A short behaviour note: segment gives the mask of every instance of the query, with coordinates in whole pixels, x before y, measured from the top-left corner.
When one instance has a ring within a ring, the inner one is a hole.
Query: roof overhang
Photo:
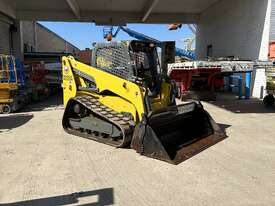
[[[18,0],[0,0],[0,12],[14,19],[27,20],[54,21],[68,21],[91,22],[95,22],[96,24],[111,25],[123,25],[129,23],[197,23],[199,19],[200,14],[219,0],[137,0],[96,0],[92,1],[88,0],[30,0],[26,1]]]

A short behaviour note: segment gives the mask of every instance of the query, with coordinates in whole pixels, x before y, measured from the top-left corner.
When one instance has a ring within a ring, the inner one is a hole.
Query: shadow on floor
[[[33,115],[31,114],[11,114],[7,116],[0,116],[0,132],[1,134],[1,130],[6,130],[6,129],[10,130],[19,127],[23,125],[29,121],[33,118]]]
[[[64,195],[36,199],[17,202],[11,203],[0,204],[2,206],[61,206],[65,205],[74,204],[81,206],[98,206],[113,205],[114,201],[113,188],[105,188],[98,190],[90,191],[75,193]],[[81,204],[81,198],[86,198],[92,196],[97,196],[97,201],[95,202],[85,203]]]
[[[253,99],[245,100],[240,100],[235,98],[237,97],[233,94],[218,94],[217,96],[217,100],[215,101],[209,101],[208,103],[212,104],[221,108],[225,109],[234,113],[275,113],[275,107],[267,108],[264,105],[262,101],[262,100],[251,98]]]
[[[38,102],[35,102],[27,105],[19,111],[22,112],[31,112],[35,111],[50,110],[58,108],[63,108],[63,102],[62,98],[63,98],[61,93],[59,93],[57,94],[49,97],[45,97]]]

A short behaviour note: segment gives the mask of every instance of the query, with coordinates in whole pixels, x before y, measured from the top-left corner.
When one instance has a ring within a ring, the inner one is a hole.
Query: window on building
[[[207,58],[212,57],[213,57],[213,48],[212,44],[210,45],[208,45],[207,48]]]
[[[24,43],[24,52],[28,52],[28,44]]]

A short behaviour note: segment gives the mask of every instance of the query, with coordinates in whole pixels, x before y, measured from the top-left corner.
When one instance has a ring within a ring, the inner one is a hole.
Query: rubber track
[[[86,95],[84,96],[79,96],[71,99],[70,101],[75,101],[82,105],[90,111],[90,113],[95,114],[99,117],[105,121],[111,122],[113,124],[120,128],[120,129],[122,133],[122,137],[115,140],[110,137],[106,138],[99,134],[98,135],[92,134],[94,133],[89,134],[85,131],[82,131],[76,130],[72,128],[64,128],[67,133],[87,138],[106,144],[116,147],[124,147],[129,146],[130,143],[132,138],[135,124],[135,122],[130,118],[126,116],[121,113],[115,111],[99,102],[95,97]],[[66,118],[67,115],[62,118]]]

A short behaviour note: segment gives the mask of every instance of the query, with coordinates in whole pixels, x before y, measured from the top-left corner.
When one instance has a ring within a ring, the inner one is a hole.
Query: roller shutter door
[[[270,25],[270,41],[274,41],[275,39],[275,0],[272,0],[271,3],[271,10]]]
[[[10,54],[10,45],[9,41],[10,37],[9,27],[10,25],[4,22],[0,21],[0,54]]]

